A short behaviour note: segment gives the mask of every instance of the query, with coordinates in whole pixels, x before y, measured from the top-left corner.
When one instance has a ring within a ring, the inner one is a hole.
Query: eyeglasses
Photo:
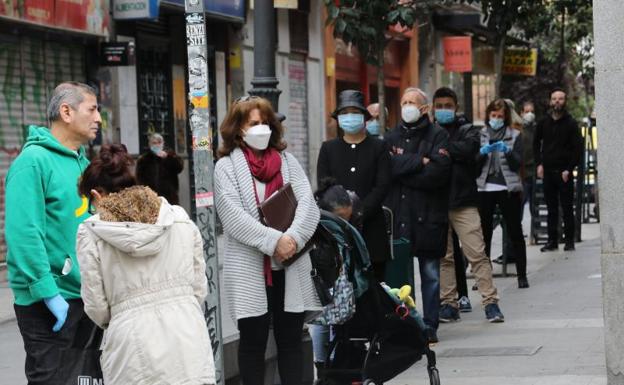
[[[237,104],[242,102],[246,102],[248,101],[262,99],[262,97],[254,95],[244,95],[234,100],[233,104]]]

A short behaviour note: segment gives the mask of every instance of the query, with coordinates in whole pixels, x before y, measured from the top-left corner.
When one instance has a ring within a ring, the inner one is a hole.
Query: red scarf
[[[244,147],[243,150],[245,157],[249,165],[251,173],[255,178],[266,185],[263,200],[269,198],[272,194],[280,189],[283,185],[283,179],[281,173],[282,160],[278,151],[272,148],[267,148],[259,158],[249,147]],[[260,201],[259,197],[256,196],[258,204]]]
[[[279,152],[273,148],[269,148],[264,151],[261,156],[257,156],[249,147],[243,147],[242,149],[250,169],[252,176],[256,179],[265,184],[265,188],[264,201],[268,198],[275,192],[279,190],[284,185],[281,171],[282,160]],[[273,283],[272,280],[272,273],[270,256],[264,255],[264,268],[263,268],[267,286],[271,287]],[[260,203],[254,180],[254,190],[257,204]]]

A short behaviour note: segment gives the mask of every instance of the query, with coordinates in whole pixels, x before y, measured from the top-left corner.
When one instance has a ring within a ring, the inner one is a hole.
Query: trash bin
[[[412,254],[410,241],[405,238],[402,238],[393,240],[393,259],[387,262],[386,268],[385,281],[388,286],[392,288],[399,288],[405,285],[410,285],[414,291],[414,263]]]

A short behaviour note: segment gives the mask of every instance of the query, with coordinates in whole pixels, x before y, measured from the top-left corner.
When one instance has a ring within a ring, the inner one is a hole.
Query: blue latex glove
[[[506,153],[510,151],[510,148],[502,141],[500,141],[495,143],[492,145],[496,148],[494,150],[499,152]]]
[[[53,315],[56,317],[57,321],[52,328],[53,332],[57,332],[61,329],[65,322],[68,314],[69,305],[65,299],[58,293],[56,296],[43,299],[45,304]]]
[[[495,145],[488,144],[483,146],[480,149],[480,154],[482,155],[486,155],[493,151],[493,146]]]

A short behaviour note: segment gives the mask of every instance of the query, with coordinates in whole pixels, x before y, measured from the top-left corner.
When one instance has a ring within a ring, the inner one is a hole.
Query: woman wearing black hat
[[[382,204],[390,187],[391,179],[390,156],[383,141],[369,136],[364,123],[370,119],[370,115],[364,105],[364,98],[361,92],[354,90],[347,90],[340,93],[338,106],[332,115],[336,119],[343,134],[337,138],[324,142],[320,150],[317,168],[317,178],[319,182],[329,177],[334,179],[346,189],[356,193],[361,201],[361,215],[354,215],[360,219],[356,225],[361,230],[372,260],[375,277],[380,281],[384,281],[385,269],[385,264],[390,258],[390,244],[386,232],[385,218],[382,209]]]

